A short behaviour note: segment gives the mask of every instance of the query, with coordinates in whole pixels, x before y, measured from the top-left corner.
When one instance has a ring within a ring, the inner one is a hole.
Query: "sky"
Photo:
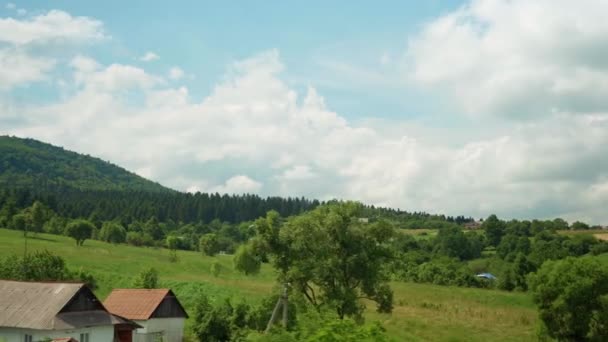
[[[17,1],[0,4],[0,134],[28,137],[102,158],[179,191],[234,193],[350,200],[413,211],[482,217],[494,213],[503,218],[556,218],[608,225],[608,57],[608,2],[603,0],[528,0],[291,2],[279,1],[238,2],[184,1]]]

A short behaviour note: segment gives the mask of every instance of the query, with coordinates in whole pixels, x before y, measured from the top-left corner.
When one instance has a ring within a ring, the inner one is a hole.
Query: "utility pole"
[[[284,286],[282,295],[278,299],[273,311],[270,319],[265,330],[265,334],[269,332],[271,328],[277,320],[279,315],[279,311],[282,306],[282,324],[284,328],[287,328],[288,314],[288,289],[289,283],[285,283]]]

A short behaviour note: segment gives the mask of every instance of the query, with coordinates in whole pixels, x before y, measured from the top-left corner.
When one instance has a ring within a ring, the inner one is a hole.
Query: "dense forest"
[[[118,166],[94,157],[65,150],[61,148],[32,139],[25,139],[7,136],[0,136],[0,187],[38,188],[42,189],[59,187],[86,190],[135,190],[151,192],[170,192],[171,190],[158,184],[143,178]]]

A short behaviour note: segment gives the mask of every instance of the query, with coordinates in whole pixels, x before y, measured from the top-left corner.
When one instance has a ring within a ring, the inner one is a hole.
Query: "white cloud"
[[[259,192],[262,187],[262,183],[254,180],[245,175],[238,175],[233,177],[232,177],[225,182],[225,184],[211,188],[208,192],[216,193],[214,192],[223,193],[233,194],[248,193],[255,193]]]
[[[140,68],[128,65],[114,64],[102,69],[100,65],[93,59],[79,55],[73,58],[70,64],[75,70],[75,79],[78,84],[92,91],[114,91],[127,90],[133,88],[150,88],[158,84],[162,83],[162,79],[148,73]]]
[[[172,67],[169,71],[169,78],[173,80],[178,80],[184,77],[185,73],[184,72],[181,68],[177,67]]]
[[[87,17],[75,17],[65,12],[57,10],[53,10],[24,20],[16,20],[12,18],[4,18],[0,19],[0,42],[2,42],[19,45],[34,43],[62,42],[63,41],[69,42],[73,41],[80,42],[85,42],[104,38],[103,25],[100,21]]]
[[[608,64],[603,56],[608,52],[608,24],[603,14],[608,12],[608,2],[601,0],[585,0],[574,2],[567,0],[475,0],[456,11],[430,22],[419,35],[410,40],[407,57],[411,63],[411,77],[417,83],[433,87],[441,87],[469,112],[478,115],[504,115],[514,117],[530,117],[550,114],[550,110],[580,112],[608,111]]]
[[[602,59],[592,59],[604,50],[596,33],[603,31],[604,20],[594,16],[579,22],[574,36],[588,38],[587,50],[568,54],[562,45],[572,46],[574,38],[555,39],[555,27],[563,27],[561,9],[548,16],[533,15],[538,9],[519,10],[530,2],[478,1],[429,24],[410,44],[409,56],[416,82],[457,95],[466,109],[475,114],[512,115],[515,109],[535,114],[525,121],[500,121],[506,126],[492,134],[468,130],[464,139],[447,138],[443,129],[430,126],[420,128],[406,121],[351,121],[342,113],[335,113],[313,86],[300,93],[283,80],[281,73],[286,70],[276,49],[230,64],[226,75],[202,101],[192,100],[187,87],[177,87],[139,67],[117,63],[104,65],[89,57],[78,55],[70,61],[72,75],[60,78],[72,92],[55,103],[20,107],[22,123],[4,129],[8,133],[32,137],[110,160],[178,190],[236,193],[253,192],[265,195],[304,196],[323,199],[338,197],[407,209],[482,217],[494,212],[507,217],[562,217],[603,223],[608,220],[603,205],[608,197],[608,162],[605,157],[608,144],[608,110],[603,108],[606,85]],[[5,88],[46,78],[55,61],[39,56],[32,57],[16,46],[0,54],[0,82]],[[516,34],[509,33],[498,12],[510,17]],[[13,46],[36,40],[14,37]],[[555,46],[561,53],[548,53],[545,45]],[[537,1],[535,6],[545,6],[549,2]],[[15,109],[0,102],[0,108]],[[534,44],[528,42],[536,31]],[[358,73],[345,66],[345,72]]]
[[[21,84],[42,80],[46,78],[46,72],[52,69],[55,64],[54,60],[42,57],[33,57],[18,49],[12,48],[0,49],[0,90],[6,90]]]
[[[7,3],[5,7],[7,8],[5,9],[16,9],[16,5],[13,3]]]
[[[171,187],[189,191],[256,192],[272,195],[297,196],[302,195],[324,199],[335,197],[355,199],[373,204],[436,212],[485,216],[493,212],[508,216],[563,217],[596,220],[608,219],[600,208],[601,185],[608,177],[608,162],[603,162],[608,139],[608,120],[605,114],[575,116],[560,114],[535,122],[514,125],[509,133],[486,139],[470,138],[467,143],[460,145],[433,142],[428,135],[443,133],[429,128],[423,131],[411,128],[395,129],[395,124],[356,125],[328,109],[323,98],[312,87],[301,97],[281,80],[279,73],[283,67],[276,52],[269,52],[232,65],[231,74],[200,103],[190,102],[187,87],[150,89],[148,82],[108,81],[115,78],[149,79],[145,71],[129,66],[100,66],[81,56],[73,61],[76,73],[87,71],[81,81],[80,92],[64,103],[42,108],[28,115],[36,120],[25,129],[13,130],[17,134],[31,136],[108,159],[147,175]],[[114,91],[127,85],[145,92],[147,100],[144,106],[134,106]],[[206,171],[213,165],[222,167],[221,175],[230,174],[237,175],[227,180]]]
[[[281,177],[282,179],[287,180],[304,180],[313,178],[317,177],[315,173],[311,171],[310,167],[306,165],[296,165],[291,168],[285,170]]]
[[[141,57],[140,58],[141,61],[148,62],[160,59],[160,58],[156,53],[149,51],[148,51]]]
[[[23,16],[27,14],[27,10],[22,8],[18,8],[20,9],[17,9],[17,14],[21,16]]]

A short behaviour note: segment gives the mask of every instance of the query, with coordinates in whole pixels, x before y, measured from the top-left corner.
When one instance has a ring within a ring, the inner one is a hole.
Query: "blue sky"
[[[440,213],[484,217],[492,213],[515,218],[562,218],[608,224],[603,204],[608,198],[608,163],[604,158],[608,141],[608,67],[602,58],[608,51],[608,24],[601,14],[608,12],[608,3],[601,0],[495,0],[435,1],[333,2],[261,2],[57,1],[16,1],[0,5],[0,134],[27,136],[100,157],[179,190],[356,199],[371,204]]]
[[[203,97],[208,94],[217,81],[223,76],[227,64],[234,60],[244,59],[260,51],[276,48],[280,51],[282,61],[288,66],[287,82],[303,90],[309,85],[315,85],[331,103],[332,108],[350,117],[375,116],[421,116],[429,106],[414,100],[421,94],[414,89],[405,98],[402,90],[392,89],[372,91],[364,84],[349,84],[348,76],[332,70],[331,64],[343,63],[352,67],[373,67],[381,70],[381,57],[399,58],[409,36],[419,30],[426,21],[461,6],[462,1],[394,1],[341,3],[323,1],[301,2],[268,1],[240,3],[234,2],[187,1],[176,4],[163,1],[54,1],[42,6],[40,1],[24,1],[17,4],[34,14],[53,9],[61,9],[75,16],[87,16],[101,20],[112,39],[99,46],[88,47],[99,62],[109,63],[118,62],[131,63],[146,52],[154,50],[161,58],[148,66],[150,71],[161,72],[177,64],[194,77],[186,83],[193,96]],[[364,95],[367,101],[353,101]],[[5,8],[4,12],[10,15],[10,10]]]

